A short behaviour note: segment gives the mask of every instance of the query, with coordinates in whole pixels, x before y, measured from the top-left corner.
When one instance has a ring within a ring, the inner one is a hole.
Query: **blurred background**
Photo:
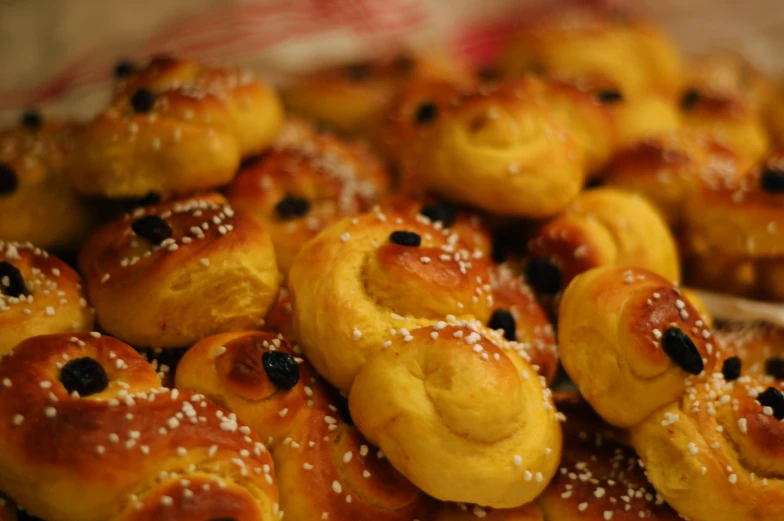
[[[0,121],[15,120],[19,109],[36,106],[84,117],[103,104],[114,64],[121,58],[142,60],[157,52],[169,52],[246,66],[272,81],[283,82],[293,73],[407,46],[443,49],[477,65],[492,59],[511,34],[535,14],[566,2],[539,0],[133,0],[1,0],[0,9]],[[758,67],[776,76],[784,72],[784,61],[777,58],[777,51],[784,48],[784,11],[777,0],[640,0],[632,2],[611,2],[640,12],[663,26],[688,54],[730,50],[744,55]],[[571,0],[571,3],[609,3],[592,0]]]

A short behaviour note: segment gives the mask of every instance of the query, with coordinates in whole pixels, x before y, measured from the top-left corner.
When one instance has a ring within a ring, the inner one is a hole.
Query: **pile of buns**
[[[442,55],[408,54],[316,72],[275,90],[247,72],[169,56],[118,65],[111,103],[90,122],[55,120],[31,110],[0,138],[0,519],[59,521],[402,521],[534,521],[609,520],[784,521],[784,329],[713,319],[689,286],[773,301],[784,298],[784,94],[773,81],[734,55],[686,61],[659,29],[616,11],[572,10],[549,13],[526,26],[495,65],[478,73]]]

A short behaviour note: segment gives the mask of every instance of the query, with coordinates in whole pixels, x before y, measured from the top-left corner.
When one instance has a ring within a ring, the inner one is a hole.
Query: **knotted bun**
[[[94,314],[86,299],[81,277],[60,259],[29,243],[0,242],[0,330],[4,331],[0,339],[0,355],[9,351],[22,341],[30,337],[45,334],[89,331],[93,328]]]
[[[236,208],[246,212],[268,229],[272,237],[280,269],[287,273],[302,245],[324,228],[343,217],[367,211],[379,200],[389,187],[389,176],[378,160],[362,144],[342,141],[326,132],[319,132],[301,121],[288,121],[270,151],[243,167],[234,182],[228,187],[227,197]]]
[[[606,422],[623,427],[630,427],[642,421],[658,409],[678,399],[689,385],[689,375],[710,374],[716,367],[718,353],[706,323],[695,308],[673,283],[644,269],[606,266],[590,270],[576,277],[565,291],[560,305],[559,324],[559,349],[563,366],[586,399]]]
[[[429,495],[444,500],[475,503],[498,508],[517,507],[534,499],[556,471],[561,443],[560,427],[547,389],[530,366],[514,353],[469,326],[435,325],[412,330],[407,337],[396,336],[390,345],[368,361],[356,376],[349,397],[349,406],[355,423],[371,443],[378,445],[396,468]]]
[[[117,340],[97,334],[39,336],[25,341],[0,360],[0,466],[0,487],[33,514],[51,521],[84,521],[162,519],[212,519],[230,517],[242,521],[279,519],[278,492],[270,455],[248,428],[201,396],[162,388],[153,368],[129,346]]]
[[[676,243],[666,223],[653,206],[637,194],[608,187],[583,192],[567,207],[562,215],[546,223],[528,243],[534,262],[548,262],[559,269],[562,287],[566,287],[574,277],[592,268],[600,266],[633,266],[648,269],[672,281],[680,280],[680,264]]]
[[[76,248],[95,220],[95,204],[91,208],[77,194],[71,185],[66,173],[72,150],[74,136],[79,127],[75,123],[45,119],[37,111],[24,114],[21,124],[16,127],[0,131],[0,213],[6,217],[0,220],[0,239],[11,241],[29,241],[43,248]]]
[[[248,424],[257,435],[269,441],[281,490],[281,506],[286,518],[301,521],[316,519],[379,519],[389,521],[408,521],[415,518],[425,519],[423,495],[394,469],[375,448],[371,449],[356,429],[347,422],[347,409],[334,406],[328,391],[312,369],[295,354],[296,347],[278,335],[264,332],[241,332],[216,335],[203,340],[186,353],[177,370],[177,387],[203,393],[225,406]]]
[[[661,495],[683,515],[695,521],[753,521],[767,519],[779,519],[783,517],[784,473],[784,400],[782,375],[778,368],[784,337],[780,330],[762,327],[717,333],[716,341],[724,353],[721,369],[691,384],[677,401],[663,408],[632,429],[632,442],[643,460],[649,478]]]
[[[220,195],[207,195],[144,207],[107,224],[92,235],[82,249],[79,263],[87,281],[90,298],[96,308],[99,323],[107,331],[135,345],[157,347],[186,346],[212,333],[258,327],[276,299],[280,281],[271,240],[266,230],[249,217],[232,209]]]

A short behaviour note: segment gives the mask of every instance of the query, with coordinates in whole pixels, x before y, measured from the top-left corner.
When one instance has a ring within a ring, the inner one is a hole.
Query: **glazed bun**
[[[115,98],[120,99],[133,96],[140,89],[147,89],[155,93],[181,89],[188,91],[197,96],[204,94],[214,94],[225,104],[229,111],[233,131],[237,140],[241,156],[246,157],[262,152],[272,144],[283,123],[283,108],[279,96],[273,89],[256,78],[249,72],[230,68],[209,66],[184,58],[162,55],[152,58],[146,65],[134,69],[132,73],[119,79],[115,91]]]
[[[483,327],[491,323],[496,306],[492,278],[492,265],[480,249],[470,250],[455,232],[421,218],[410,218],[405,214],[377,211],[353,218],[346,218],[325,230],[303,248],[290,273],[289,286],[292,296],[295,335],[306,357],[323,377],[343,391],[348,391],[355,375],[369,358],[385,349],[394,336],[406,337],[415,328],[452,320],[471,320]],[[530,303],[536,317],[527,322],[522,314],[532,312],[525,306],[517,306],[520,321],[507,315],[501,329],[509,329],[509,349],[530,357],[540,341],[546,355],[547,335],[540,308],[524,295],[515,297]],[[515,342],[515,330],[532,325],[533,330],[517,335],[521,342]],[[494,336],[504,342],[503,333],[494,332]],[[550,367],[551,363],[543,363],[541,367]]]
[[[538,85],[539,80],[531,78],[498,86],[482,88],[463,94],[434,117],[428,130],[408,148],[402,162],[404,190],[428,191],[449,200],[474,206],[482,210],[501,215],[537,218],[547,217],[558,213],[578,194],[585,177],[586,148],[579,138],[587,134],[573,130],[564,114],[575,110],[580,103],[579,91],[573,91],[574,97],[558,98],[551,107],[541,101],[542,92],[550,92],[549,87]],[[587,106],[594,107],[592,98],[585,94]]]
[[[630,427],[645,419],[658,409],[677,400],[689,385],[690,376],[709,375],[715,369],[718,352],[707,325],[697,310],[673,283],[654,273],[643,269],[612,266],[591,269],[576,277],[567,288],[561,301],[558,326],[560,356],[565,369],[585,398],[607,423],[622,427]]]
[[[546,520],[567,521],[636,521],[643,519],[658,521],[678,521],[681,517],[661,499],[646,478],[638,457],[628,445],[628,436],[625,432],[605,424],[578,394],[557,393],[554,397],[556,405],[567,418],[564,428],[564,449],[559,471],[546,490],[537,500]]]
[[[715,340],[725,354],[719,370],[691,384],[677,401],[656,412],[631,431],[632,441],[647,469],[647,475],[662,496],[683,515],[695,521],[747,521],[783,518],[782,500],[784,493],[784,481],[781,477],[784,466],[784,435],[781,420],[784,416],[784,399],[781,368],[781,359],[784,336],[780,330],[764,327],[747,326],[718,332]]]
[[[243,167],[237,177],[227,190],[227,196],[234,207],[247,213],[268,229],[273,240],[280,270],[286,274],[303,244],[324,228],[345,216],[365,212],[387,191],[389,184],[388,174],[378,160],[362,144],[345,142],[325,132],[320,132],[302,121],[288,121],[271,150]]]
[[[208,335],[219,332],[260,327],[266,314],[275,302],[281,277],[277,269],[272,241],[266,230],[248,216],[233,210],[220,195],[207,195],[144,207],[107,224],[90,237],[80,253],[79,265],[86,278],[90,297],[96,308],[98,321],[103,329],[135,345],[155,347],[177,347],[189,345]]]
[[[527,271],[534,285],[546,290],[545,283],[537,284],[537,273],[544,271],[543,264],[548,264],[560,274],[560,285],[565,288],[574,277],[592,268],[600,266],[634,266],[653,271],[672,281],[680,281],[680,264],[676,243],[666,223],[652,205],[639,195],[609,187],[582,192],[567,208],[562,215],[546,223],[529,242],[531,257]]]
[[[76,124],[46,119],[39,112],[28,112],[23,115],[21,123],[16,127],[0,131],[0,215],[6,216],[0,222],[0,240],[31,242],[43,248],[74,248],[78,246],[95,220],[95,210],[77,195],[65,173],[70,159],[74,136],[78,129]]]
[[[541,17],[533,19],[531,25],[520,32],[502,57],[502,65],[507,75],[517,75],[531,71],[571,80],[609,80],[618,86],[624,95],[632,97],[642,93],[654,91],[666,94],[674,93],[681,81],[682,65],[677,50],[661,31],[624,13],[591,7],[577,8],[555,9]]]
[[[162,388],[153,368],[129,346],[117,340],[96,333],[39,336],[25,341],[0,360],[0,467],[0,487],[33,514],[51,521],[84,521],[166,519],[224,519],[273,521],[279,519],[278,490],[270,456],[261,442],[233,415],[223,411],[200,396]]]
[[[401,87],[413,81],[424,81],[439,80],[450,81],[470,78],[470,73],[449,56],[441,53],[423,53],[412,55],[406,53],[395,56],[383,57],[375,61],[359,61],[342,66],[327,68],[300,76],[283,90],[283,97],[288,109],[294,113],[330,126],[343,133],[370,135],[381,118],[385,108]]]
[[[421,489],[437,499],[473,503],[499,508],[517,507],[533,500],[544,488],[557,469],[561,444],[560,428],[549,394],[529,364],[470,326],[435,325],[411,330],[407,337],[396,336],[386,348],[370,359],[358,373],[349,396],[349,407],[356,425],[371,443],[380,447],[395,467]]]
[[[113,103],[87,126],[78,138],[70,172],[73,183],[81,193],[114,197],[140,197],[152,192],[167,197],[212,189],[228,183],[233,177],[242,158],[262,151],[272,143],[282,123],[283,113],[275,93],[248,74],[233,70],[209,68],[190,61],[171,58],[158,58],[119,84]]]
[[[71,268],[58,258],[30,244],[0,241],[0,328],[3,332],[0,342],[0,355],[8,352],[22,341],[30,337],[47,334],[91,331],[94,319],[93,311],[86,301],[82,278]]]
[[[333,400],[331,394],[307,363],[296,355],[297,347],[279,335],[250,331],[216,335],[202,340],[186,353],[177,369],[177,387],[205,394],[226,407],[247,423],[258,436],[268,441],[273,455],[281,493],[280,505],[286,519],[301,521],[316,519],[377,519],[389,521],[409,521],[416,518],[425,519],[423,494],[397,472],[375,448],[371,450],[367,443],[351,424],[347,407],[332,404],[344,402],[340,397]]]

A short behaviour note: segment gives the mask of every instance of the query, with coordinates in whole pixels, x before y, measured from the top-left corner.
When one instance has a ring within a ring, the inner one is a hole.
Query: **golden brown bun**
[[[268,332],[252,331],[217,334],[203,339],[188,350],[178,365],[175,384],[177,388],[206,395],[212,400],[236,414],[251,427],[255,433],[274,449],[286,437],[290,436],[292,424],[305,410],[315,408],[326,409],[326,400],[321,382],[316,380],[315,372],[297,356],[293,346],[279,335]],[[274,380],[269,374],[278,366],[263,362],[265,353],[275,351],[288,355],[287,362],[295,361],[296,367],[285,381]]]
[[[98,321],[105,330],[135,345],[157,347],[175,347],[189,345],[208,335],[220,332],[260,327],[264,317],[275,301],[280,281],[271,240],[266,230],[247,215],[234,211],[217,193],[145,207],[105,225],[90,237],[81,251],[79,265],[86,278],[90,297],[96,308]],[[137,234],[133,227],[152,221],[155,227],[168,226],[168,232],[151,238]]]
[[[694,521],[758,521],[784,518],[782,499],[784,495],[784,428],[780,420],[784,415],[780,364],[772,366],[776,377],[764,374],[768,354],[777,357],[782,354],[782,334],[780,330],[765,328],[717,333],[716,341],[726,351],[725,358],[740,354],[741,364],[733,367],[731,358],[721,364],[722,370],[692,383],[678,401],[658,411],[631,431],[633,443],[645,465],[649,479],[665,499],[684,516]]]
[[[0,330],[4,331],[0,338],[0,355],[9,351],[22,341],[30,337],[45,334],[89,331],[93,328],[94,312],[87,302],[82,279],[75,271],[58,258],[30,244],[0,241]]]
[[[328,519],[374,519],[408,521],[413,518],[422,518],[423,495],[370,448],[355,428],[346,424],[339,409],[332,404],[326,388],[307,363],[296,357],[296,347],[276,334],[250,331],[215,335],[199,342],[185,354],[177,370],[177,387],[204,394],[230,410],[249,425],[257,435],[268,442],[274,456],[281,493],[281,508],[288,520],[305,521],[322,518],[325,512]],[[279,362],[272,362],[269,352],[282,353],[289,366],[284,372]]]
[[[473,324],[428,326],[411,330],[405,337],[399,335],[362,367],[355,379],[349,395],[349,407],[356,425],[371,443],[380,447],[393,465],[423,491],[440,500],[475,503],[498,508],[517,507],[533,500],[544,488],[555,472],[560,457],[561,431],[548,390],[530,365],[498,341],[484,335],[484,329]]]
[[[670,281],[643,269],[612,266],[591,269],[576,277],[566,290],[561,301],[558,327],[560,356],[565,369],[586,399],[607,423],[623,427],[635,425],[660,408],[678,399],[689,384],[689,375],[710,374],[716,366],[717,350],[707,326],[698,311]]]
[[[665,222],[655,208],[639,195],[614,188],[606,187],[583,192],[567,207],[562,215],[544,225],[529,243],[530,252],[534,257],[546,259],[559,268],[563,288],[578,274],[599,266],[633,266],[647,269],[659,274],[672,281],[680,281],[680,266],[676,242]]]
[[[268,229],[273,240],[280,270],[286,274],[303,244],[323,229],[344,216],[365,212],[385,193],[389,186],[388,174],[378,160],[362,144],[345,142],[324,132],[320,132],[301,121],[289,121],[271,150],[244,167],[227,190],[227,197],[235,208],[246,212]]]
[[[680,519],[677,513],[660,500],[656,492],[647,480],[638,458],[626,441],[626,433],[603,422],[578,395],[565,393],[554,397],[557,406],[567,419],[564,425],[564,448],[559,472],[537,501],[543,512],[545,521],[636,521],[643,519],[658,521],[676,521]]]
[[[423,218],[411,218],[404,214],[376,210],[368,214],[345,219],[325,230],[305,246],[290,272],[289,289],[292,293],[295,336],[306,357],[323,377],[341,390],[348,391],[355,375],[370,357],[383,350],[393,336],[405,337],[416,327],[469,319],[481,326],[489,324],[496,307],[495,294],[506,283],[516,308],[512,313],[520,317],[507,327],[516,329],[518,342],[508,342],[508,348],[540,365],[542,371],[550,371],[553,365],[550,333],[540,307],[530,299],[530,291],[510,275],[498,281],[498,287],[493,287],[493,267],[481,250],[470,250],[457,234]],[[401,236],[422,241],[418,247],[395,241]],[[503,332],[494,332],[493,336],[503,340]]]
[[[608,168],[604,180],[610,185],[642,194],[654,204],[666,219],[670,226],[676,229],[680,227],[683,209],[686,204],[687,197],[701,176],[738,175],[745,169],[746,165],[733,151],[713,140],[687,133],[678,133],[655,137],[636,143],[617,152]]]
[[[241,157],[247,157],[260,153],[272,144],[283,123],[284,114],[281,100],[275,90],[257,79],[249,72],[236,69],[209,66],[184,58],[163,55],[154,57],[150,62],[119,81],[115,90],[115,100],[131,96],[140,88],[146,88],[156,93],[172,90],[183,90],[197,97],[206,94],[216,95],[228,109],[233,132],[236,137]]]
[[[532,20],[531,25],[520,32],[503,56],[502,65],[507,75],[516,75],[530,71],[543,72],[549,75],[566,79],[592,80],[598,78],[609,80],[618,85],[625,96],[634,96],[640,93],[655,91],[666,94],[674,92],[680,83],[682,72],[681,61],[677,51],[665,35],[655,28],[626,14],[589,7],[577,8],[556,9],[542,17]]]
[[[95,210],[89,206],[76,194],[65,172],[69,161],[75,132],[79,129],[75,124],[51,120],[41,121],[41,115],[37,113],[25,114],[23,122],[17,127],[0,132],[0,215],[4,216],[0,221],[0,240],[15,241],[29,241],[43,248],[73,248],[78,246],[95,220]]]
[[[492,239],[490,230],[483,220],[479,215],[468,208],[455,205],[449,202],[430,197],[426,197],[415,199],[399,194],[392,194],[382,200],[379,204],[381,210],[404,214],[411,218],[432,223],[437,227],[450,230],[459,235],[461,240],[468,248],[481,251],[485,255],[489,256],[492,251]]]
[[[306,521],[322,519],[352,520],[407,521],[414,519],[426,520],[424,495],[390,465],[389,461],[374,448],[370,447],[355,427],[347,425],[336,412],[308,408],[297,417],[288,441],[278,446],[273,452],[281,493],[281,507],[285,514],[285,520]]]
[[[663,96],[656,93],[647,93],[631,97],[624,97],[619,103],[612,103],[608,105],[614,124],[616,145],[620,148],[631,146],[647,139],[670,135],[680,127],[680,112],[676,102],[671,96]]]
[[[572,123],[568,115],[585,125],[582,119],[571,114],[581,114],[581,106],[602,109],[594,105],[591,97],[573,88],[567,96],[555,93],[554,87],[534,78],[525,79],[492,87],[483,87],[464,94],[436,115],[431,128],[409,146],[402,161],[404,189],[408,191],[425,189],[449,200],[474,206],[495,214],[537,218],[551,216],[561,211],[578,193],[585,177],[587,147],[580,140],[586,128]],[[552,106],[544,103],[543,99],[553,100]]]
[[[331,126],[344,133],[355,134],[368,134],[379,121],[386,106],[401,87],[413,81],[426,80],[462,80],[470,77],[470,73],[448,56],[427,53],[414,56],[403,54],[374,61],[362,61],[338,67],[334,67],[301,76],[283,90],[283,97],[288,109],[295,113]]]
[[[533,503],[531,503],[512,509],[494,509],[472,505],[468,505],[461,503],[441,503],[429,521],[474,521],[480,518],[486,521],[543,521],[542,513],[538,506]]]
[[[49,521],[101,521],[109,519],[200,519],[231,516],[241,520],[277,520],[278,492],[271,459],[263,444],[243,424],[200,396],[162,388],[153,368],[126,343],[96,334],[38,336],[27,340],[0,360],[0,467],[0,487],[30,512]],[[191,501],[201,507],[195,511],[190,507]],[[196,486],[209,483],[209,490]]]

